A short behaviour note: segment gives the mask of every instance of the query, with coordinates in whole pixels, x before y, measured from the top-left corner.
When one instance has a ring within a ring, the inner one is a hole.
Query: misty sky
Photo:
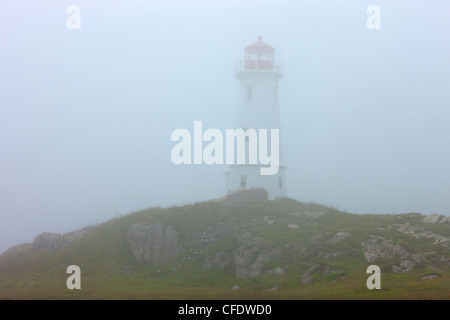
[[[0,253],[12,245],[30,241],[43,231],[63,233],[147,207],[191,203],[225,195],[225,165],[174,165],[169,155],[175,143],[170,140],[171,132],[179,127],[193,131],[193,120],[202,120],[204,128],[234,128],[237,119],[238,83],[234,75],[235,63],[244,58],[244,49],[261,35],[264,41],[276,48],[276,57],[284,63],[285,77],[280,81],[279,96],[283,153],[286,165],[287,193],[289,197],[306,202],[312,201],[356,213],[393,213],[410,212],[450,214],[450,4],[445,1],[383,1],[379,0],[273,1],[201,1],[169,0],[129,1],[41,1],[1,0],[0,5]],[[81,30],[69,30],[66,26],[68,5],[78,5],[81,10]],[[381,8],[381,30],[369,30],[366,25],[368,6],[374,4]]]

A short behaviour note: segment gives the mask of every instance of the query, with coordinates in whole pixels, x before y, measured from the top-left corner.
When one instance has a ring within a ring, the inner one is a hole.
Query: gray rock
[[[432,274],[425,275],[420,277],[419,280],[433,280],[437,278],[441,277],[441,275],[436,273]]]
[[[62,247],[69,247],[76,241],[82,238],[87,233],[92,230],[96,228],[95,226],[87,226],[79,230],[63,234],[45,232],[41,234],[34,238],[33,243],[34,247],[39,248],[54,249]]]
[[[248,203],[262,202],[268,200],[268,194],[266,188],[250,188],[248,189],[243,189],[232,192],[223,197],[216,200],[215,201],[233,205],[235,204]]]
[[[324,235],[320,233],[318,234],[317,234],[311,237],[310,240],[310,241],[315,242],[316,242],[322,239],[324,236]]]
[[[318,258],[329,260],[333,260],[340,256],[343,252],[341,251],[329,252],[321,250],[318,250],[317,255]]]
[[[423,220],[424,222],[433,224],[437,224],[439,221],[441,217],[440,215],[434,214],[430,214],[432,215],[427,215]]]
[[[192,241],[202,245],[207,246],[219,241],[228,236],[232,228],[229,226],[221,224],[220,224],[216,226],[209,226],[203,231],[199,234],[195,235]]]
[[[450,216],[446,216],[434,214],[429,214],[431,215],[428,215],[424,218],[423,219],[424,222],[433,224],[442,223],[449,223],[450,221]]]
[[[389,227],[393,228],[397,228],[397,230],[417,239],[424,238],[429,239],[433,239],[435,240],[433,244],[442,244],[443,246],[447,245],[450,241],[450,237],[445,236],[425,229],[424,227],[415,225],[411,225],[409,222],[404,224],[395,224]]]
[[[241,244],[236,248],[231,250],[214,253],[207,255],[201,265],[203,269],[218,268],[230,271],[238,278],[251,279],[259,277],[263,274],[263,268],[266,263],[270,261],[279,261],[281,254],[280,250],[271,249],[266,240],[260,237],[253,237],[251,233],[247,232],[244,232],[238,236],[238,242]],[[285,270],[281,268],[275,268],[273,271],[281,274]]]
[[[38,248],[50,248],[52,249],[56,248],[61,247],[62,243],[62,238],[61,234],[45,232],[35,237],[33,241],[33,245]]]
[[[450,223],[450,216],[444,216],[440,219],[439,223]]]
[[[318,212],[303,211],[301,212],[294,212],[290,213],[291,216],[303,218],[312,219],[317,219],[321,217],[326,214],[326,213],[322,211]]]
[[[62,246],[64,247],[68,247],[72,245],[72,243],[80,239],[86,235],[89,231],[93,230],[97,227],[95,226],[87,226],[83,228],[82,229],[67,233],[63,234],[62,237]]]
[[[270,249],[266,241],[260,237],[255,237],[249,238],[249,233],[245,233],[239,238],[242,243],[233,253],[232,260],[232,270],[235,276],[239,278],[250,279],[248,278],[254,279],[262,275],[262,269],[267,262],[279,259],[281,254],[279,250]]]
[[[332,238],[327,241],[327,243],[332,244],[336,244],[345,239],[349,237],[351,234],[347,232],[337,232]]]
[[[300,279],[302,285],[307,285],[311,284],[315,282],[313,277],[311,275],[307,274],[300,276]]]
[[[269,272],[271,273],[269,274],[277,275],[281,275],[285,273],[285,269],[281,267],[277,267],[275,268]]]
[[[300,280],[302,285],[309,285],[315,282],[314,277],[313,279],[312,273],[316,271],[316,270],[320,268],[320,265],[318,264],[314,264],[303,274],[300,276]]]
[[[369,262],[373,262],[379,258],[387,258],[392,259],[397,256],[404,258],[410,254],[403,246],[397,245],[390,239],[385,239],[387,238],[371,235],[370,234],[370,239],[366,241],[361,243],[364,250],[364,255],[365,259]]]
[[[407,259],[401,261],[400,266],[395,265],[392,267],[393,271],[397,273],[401,272],[404,273],[408,273],[412,271],[412,270],[416,265],[414,261]]]
[[[127,236],[127,241],[135,258],[139,263],[151,265],[156,265],[168,263],[178,257],[181,252],[181,246],[178,233],[171,227],[161,222],[151,224],[139,223],[133,225],[129,230]]]

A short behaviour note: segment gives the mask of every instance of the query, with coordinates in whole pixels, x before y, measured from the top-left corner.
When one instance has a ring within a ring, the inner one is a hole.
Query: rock
[[[450,237],[449,237],[427,230],[423,226],[412,225],[408,223],[403,224],[395,224],[389,227],[398,229],[397,230],[417,239],[424,238],[429,239],[433,239],[435,240],[433,244],[441,244],[444,246],[448,245],[446,243],[450,242]]]
[[[39,248],[55,249],[62,247],[70,247],[74,241],[81,239],[86,233],[96,228],[95,226],[87,226],[79,230],[63,234],[45,232],[41,234],[34,238],[33,243],[34,247]]]
[[[243,232],[238,237],[239,246],[231,250],[208,254],[201,265],[203,269],[209,269],[214,267],[227,270],[233,273],[237,278],[252,279],[259,277],[263,274],[262,270],[265,264],[270,261],[278,261],[282,253],[278,250],[271,249],[266,240],[260,237],[253,237],[251,233],[247,232]],[[277,274],[283,273],[285,269],[279,268],[274,268],[273,272]]]
[[[273,269],[271,273],[275,275],[281,275],[285,273],[285,269],[280,267],[277,267]]]
[[[227,225],[220,224],[216,226],[208,226],[206,230],[203,231],[192,239],[192,241],[202,245],[207,246],[219,241],[228,236],[232,229],[231,227]]]
[[[273,225],[275,221],[275,218],[273,217],[265,216],[263,220],[268,224],[266,225]]]
[[[230,289],[233,290],[239,290],[242,288],[239,286],[235,285]]]
[[[397,256],[404,258],[410,254],[404,247],[394,244],[392,240],[377,236],[370,235],[370,239],[366,241],[361,243],[364,250],[364,255],[365,259],[369,262],[373,262],[379,258],[387,258],[392,259]]]
[[[440,260],[438,260],[442,263],[447,264],[445,265],[450,265],[450,257],[446,256],[441,256]]]
[[[297,224],[292,224],[292,223],[288,225],[288,228],[291,229],[298,229],[299,228]]]
[[[326,214],[326,213],[322,211],[318,212],[303,211],[301,212],[294,212],[290,213],[291,216],[304,218],[311,219],[317,219],[321,217]]]
[[[333,283],[345,276],[344,270],[338,269],[331,269],[329,265],[323,264],[314,264],[310,266],[306,272],[300,276],[300,281],[302,285],[308,285],[313,283],[317,280],[321,279],[325,279]]]
[[[432,214],[431,215],[427,215],[423,220],[424,222],[433,224],[437,224],[439,221],[441,217],[440,215]]]
[[[316,242],[324,237],[324,235],[320,233],[318,234],[316,234],[310,238],[310,241],[315,242]]]
[[[215,201],[233,205],[237,204],[246,203],[251,203],[267,201],[268,199],[268,194],[266,188],[251,188],[247,189],[243,189],[232,192],[223,197],[216,200]]]
[[[62,234],[45,232],[35,237],[33,241],[33,245],[38,248],[52,248],[52,249],[56,248],[61,247],[62,242],[62,238],[61,235]]]
[[[314,272],[321,267],[320,266],[319,264],[314,264],[302,275],[300,276],[300,280],[302,285],[308,285],[314,283],[315,281],[312,275],[313,271]]]
[[[80,239],[86,235],[89,231],[93,230],[97,227],[95,226],[87,226],[83,228],[82,229],[67,233],[63,234],[62,237],[62,246],[64,247],[68,247],[72,245],[72,243],[79,239]]]
[[[334,245],[350,236],[351,234],[347,232],[339,232],[335,234],[331,239],[326,242]]]
[[[239,278],[249,279],[253,279],[261,276],[263,267],[267,262],[279,259],[281,253],[277,250],[270,250],[266,240],[260,237],[253,237],[249,238],[247,231],[240,238],[242,245],[237,248],[233,253],[232,262],[232,270],[235,276]]]
[[[437,278],[441,277],[441,275],[436,273],[432,274],[425,275],[420,277],[419,280],[433,280]]]
[[[342,251],[328,252],[321,250],[320,249],[317,253],[317,257],[321,259],[332,260],[336,259],[338,257],[344,253]]]
[[[181,246],[178,233],[171,227],[161,222],[151,224],[139,223],[133,225],[129,230],[127,236],[127,241],[135,258],[139,263],[151,265],[156,265],[168,263],[178,257],[181,252]]]
[[[443,223],[449,223],[450,221],[450,216],[446,216],[434,214],[429,214],[431,215],[428,215],[424,218],[423,219],[424,222],[432,224]]]
[[[313,277],[311,275],[307,274],[300,276],[300,279],[302,285],[307,285],[311,284],[315,282]]]
[[[444,216],[440,219],[439,223],[450,223],[450,216],[446,216],[445,218]]]
[[[408,273],[412,271],[412,270],[416,265],[414,261],[407,259],[401,261],[400,266],[395,265],[392,267],[393,271],[397,273],[401,272],[404,273]]]
[[[273,269],[265,272],[264,274],[267,275],[281,275],[285,273],[285,268],[279,267],[277,267]]]

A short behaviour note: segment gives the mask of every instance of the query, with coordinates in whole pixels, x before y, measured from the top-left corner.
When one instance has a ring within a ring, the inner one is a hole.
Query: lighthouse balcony
[[[244,60],[246,61],[241,61],[236,64],[236,73],[238,73],[248,71],[269,71],[273,72],[282,73],[283,71],[283,64],[275,61],[265,60]]]

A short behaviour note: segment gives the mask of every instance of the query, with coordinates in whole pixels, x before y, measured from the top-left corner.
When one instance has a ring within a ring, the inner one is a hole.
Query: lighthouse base
[[[226,186],[226,192],[229,193],[242,189],[259,188],[266,188],[268,195],[268,200],[273,200],[286,197],[286,190],[285,167],[280,166],[277,174],[271,175],[261,175],[260,172],[261,165],[229,165],[229,171],[225,172],[227,181]]]

